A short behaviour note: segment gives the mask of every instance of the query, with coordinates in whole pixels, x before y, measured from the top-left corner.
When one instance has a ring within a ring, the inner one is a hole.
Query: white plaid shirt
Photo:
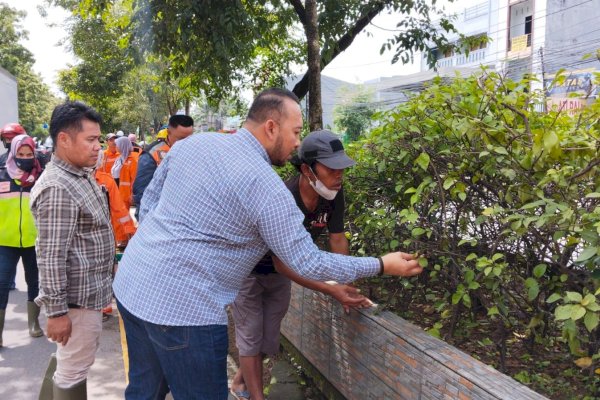
[[[145,192],[141,206],[141,225],[126,249],[113,285],[116,297],[132,314],[151,323],[176,326],[226,325],[225,306],[233,301],[242,283],[262,256],[270,249],[285,263],[302,275],[312,279],[346,282],[379,273],[379,264],[376,258],[358,258],[323,252],[316,247],[302,223],[304,216],[298,208],[292,195],[280,178],[271,167],[266,151],[249,131],[243,129],[232,135],[216,134],[199,134],[177,142],[160,165]]]
[[[68,312],[68,305],[98,310],[110,303],[112,294],[111,284],[115,253],[115,241],[112,229],[106,195],[97,184],[91,170],[77,168],[54,155],[52,159],[32,189],[30,202],[38,233],[36,244],[36,250],[39,273],[40,291],[36,303],[45,306],[47,316]]]

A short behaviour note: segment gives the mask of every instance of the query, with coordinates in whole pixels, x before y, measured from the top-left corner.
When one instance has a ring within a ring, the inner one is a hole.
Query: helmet
[[[157,133],[157,139],[166,139],[168,134],[168,132],[166,128],[165,128],[161,130]]]
[[[12,140],[14,137],[22,134],[26,134],[25,130],[20,124],[16,123],[7,123],[0,131],[0,137],[3,139],[8,139]]]

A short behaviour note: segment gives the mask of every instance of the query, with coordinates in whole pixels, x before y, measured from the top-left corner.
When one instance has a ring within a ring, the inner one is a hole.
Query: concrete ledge
[[[282,334],[315,369],[342,395],[348,399],[542,399],[546,398],[514,380],[427,333],[390,312],[362,311],[352,311],[350,315],[345,315],[338,304],[333,304],[329,297],[293,284],[290,308],[282,325]]]

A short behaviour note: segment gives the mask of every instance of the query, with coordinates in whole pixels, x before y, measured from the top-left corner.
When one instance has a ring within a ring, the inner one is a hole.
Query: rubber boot
[[[39,395],[39,400],[53,400],[53,385],[54,387],[53,378],[54,374],[56,370],[57,361],[56,360],[56,356],[53,352],[50,357],[49,363],[42,383]]]
[[[87,400],[87,389],[86,380],[83,381],[70,388],[66,389],[60,388],[54,384],[53,388],[53,400]]]
[[[31,301],[27,302],[28,319],[29,335],[32,337],[39,337],[43,336],[43,332],[39,324],[39,317],[40,309],[38,305]]]
[[[0,310],[0,347],[3,347],[2,334],[4,326],[5,318],[5,314],[6,310]]]

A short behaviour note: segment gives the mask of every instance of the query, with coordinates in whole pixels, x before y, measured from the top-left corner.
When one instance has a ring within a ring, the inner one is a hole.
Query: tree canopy
[[[75,10],[75,14],[85,19],[102,18],[108,30],[119,29],[123,34],[116,40],[130,55],[137,54],[136,63],[144,63],[150,57],[160,58],[167,67],[164,73],[197,95],[202,91],[214,104],[238,91],[240,87],[250,87],[256,91],[270,85],[283,83],[283,78],[289,75],[291,66],[298,63],[308,65],[308,71],[293,90],[301,98],[310,92],[309,107],[309,119],[312,130],[321,126],[320,70],[349,47],[357,35],[381,12],[399,13],[397,29],[382,46],[382,51],[392,51],[394,61],[408,62],[416,50],[428,52],[433,48],[452,46],[443,35],[455,28],[434,6],[437,1],[419,0],[382,0],[365,2],[357,0],[306,0],[243,0],[228,2],[185,0],[91,0],[84,2],[69,0],[49,0],[54,3]],[[435,24],[432,19],[440,17],[439,23]]]
[[[40,75],[33,70],[34,58],[32,53],[19,42],[27,38],[27,32],[21,27],[20,22],[26,16],[25,12],[16,10],[0,2],[0,65],[9,72],[16,77],[18,86],[19,123],[23,126],[30,135],[35,135],[41,138],[46,134],[41,125],[48,122],[53,107],[57,100],[51,93],[49,88],[43,81]]]

